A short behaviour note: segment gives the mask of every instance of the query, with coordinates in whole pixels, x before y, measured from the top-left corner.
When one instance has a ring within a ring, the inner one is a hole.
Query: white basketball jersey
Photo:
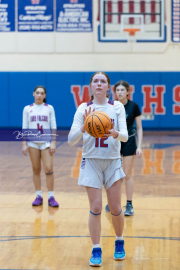
[[[33,104],[26,106],[23,111],[23,129],[33,129],[42,131],[45,130],[52,129],[56,129],[56,123],[55,114],[53,106],[44,103],[40,105],[38,105],[33,103]]]
[[[126,136],[128,139],[124,106],[118,101],[113,102],[107,99],[107,103],[103,105],[94,104],[93,101],[86,103],[82,103],[78,108],[74,117],[74,121],[69,134],[68,140],[72,146],[74,144],[82,137],[82,133],[79,131],[84,122],[83,114],[85,113],[85,109],[88,111],[91,106],[91,112],[95,107],[95,111],[100,111],[104,112],[110,116],[112,124],[114,122],[114,129],[122,132],[119,133],[125,134],[125,141],[127,141]],[[108,138],[95,138],[91,136],[86,132],[83,135],[83,150],[82,157],[85,158],[109,159],[115,159],[120,158],[120,149],[121,145],[119,137],[115,140],[112,136]]]

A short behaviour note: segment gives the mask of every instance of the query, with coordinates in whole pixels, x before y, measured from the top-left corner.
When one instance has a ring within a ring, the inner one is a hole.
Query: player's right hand
[[[28,154],[28,149],[27,145],[23,145],[22,147],[22,151],[23,155],[27,156]]]
[[[85,114],[83,114],[84,121],[85,121],[87,116],[90,114],[91,114],[91,107],[90,107],[88,111],[85,109]],[[84,123],[81,127],[81,132],[84,133],[85,133],[85,127]],[[93,112],[96,110],[94,109],[92,111]]]
[[[85,120],[88,115],[91,114],[91,107],[90,107],[88,111],[85,109],[85,114],[83,115],[84,119]],[[96,110],[94,109],[92,111],[93,112]]]

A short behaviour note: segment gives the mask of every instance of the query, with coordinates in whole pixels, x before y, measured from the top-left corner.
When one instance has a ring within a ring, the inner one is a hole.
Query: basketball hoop
[[[128,40],[131,44],[131,51],[133,51],[133,44],[135,43],[136,39],[135,35],[137,34],[135,33],[141,31],[141,29],[135,28],[127,28],[123,29],[124,32],[128,32],[129,33],[129,37]]]
[[[130,37],[131,36],[135,36],[136,32],[140,31],[141,30],[136,28],[135,30],[135,28],[133,29],[134,28],[130,29],[124,29],[124,32],[129,32]]]
[[[141,29],[135,28],[127,28],[123,29],[124,32],[128,32],[129,34],[129,36],[128,40],[130,43],[131,52],[133,52],[133,44],[135,43],[136,39],[135,35],[137,34],[135,33],[141,31]]]

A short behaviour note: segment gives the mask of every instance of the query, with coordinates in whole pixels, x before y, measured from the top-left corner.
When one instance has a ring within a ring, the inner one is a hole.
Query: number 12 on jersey
[[[95,147],[108,147],[108,144],[106,144],[103,142],[109,138],[95,138]]]

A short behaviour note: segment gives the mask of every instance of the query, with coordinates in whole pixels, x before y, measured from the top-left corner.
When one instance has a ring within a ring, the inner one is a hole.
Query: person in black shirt
[[[142,125],[141,118],[141,113],[138,105],[134,102],[128,99],[129,91],[130,91],[130,87],[128,83],[124,81],[119,81],[115,84],[114,89],[114,91],[116,94],[119,101],[124,105],[126,113],[126,118],[128,133],[128,141],[125,143],[121,142],[121,155],[123,158],[123,165],[124,171],[126,175],[125,181],[127,201],[126,209],[124,213],[125,217],[126,216],[134,215],[134,211],[132,203],[133,191],[133,183],[132,170],[135,154],[138,158],[142,155],[142,151],[141,147],[143,135]],[[138,140],[137,141],[137,146],[136,143],[135,132],[134,119],[136,123],[137,135]],[[109,208],[107,204],[105,209],[108,213],[109,212]]]

